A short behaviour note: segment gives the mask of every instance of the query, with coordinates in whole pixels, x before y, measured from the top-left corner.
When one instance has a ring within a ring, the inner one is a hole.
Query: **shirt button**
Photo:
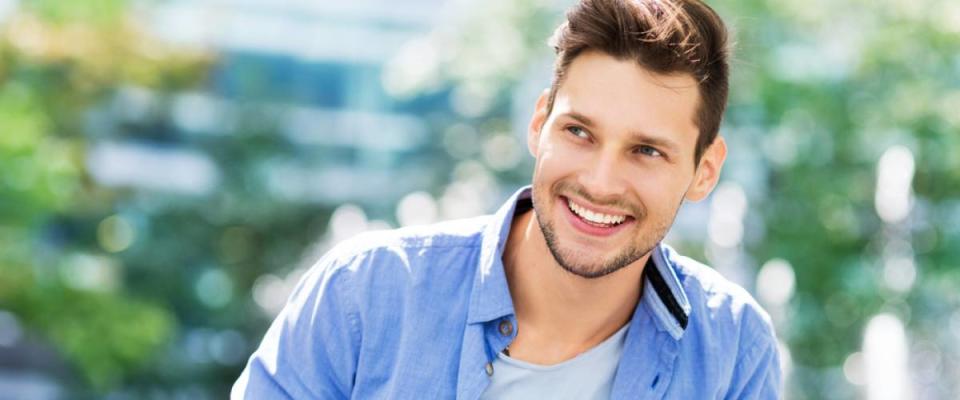
[[[504,320],[500,322],[499,327],[499,332],[504,336],[510,336],[513,332],[513,327],[512,323],[508,320]]]
[[[485,370],[487,375],[490,376],[492,376],[494,371],[492,363],[488,362],[485,366]]]

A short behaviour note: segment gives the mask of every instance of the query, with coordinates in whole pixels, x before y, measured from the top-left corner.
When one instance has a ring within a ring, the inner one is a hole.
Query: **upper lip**
[[[571,201],[579,206],[592,212],[602,214],[616,216],[624,216],[629,217],[633,216],[629,212],[596,206],[580,199],[576,199],[569,197],[564,196],[564,199]]]

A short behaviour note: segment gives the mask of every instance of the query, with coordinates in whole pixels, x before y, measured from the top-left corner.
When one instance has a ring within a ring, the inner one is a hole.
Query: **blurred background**
[[[532,160],[522,142],[536,96],[550,81],[553,53],[544,43],[571,0],[355,0],[347,2],[303,0],[0,0],[0,399],[222,399],[305,268],[334,243],[360,232],[488,213],[531,176]],[[771,313],[781,341],[788,399],[954,399],[960,397],[960,54],[960,2],[953,0],[711,0],[733,30],[737,40],[730,108],[722,131],[732,148],[721,184],[707,201],[685,205],[667,241],[749,289]]]

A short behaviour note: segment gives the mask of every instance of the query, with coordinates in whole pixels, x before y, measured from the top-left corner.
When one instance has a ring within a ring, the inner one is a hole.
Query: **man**
[[[536,161],[532,187],[521,189],[492,216],[362,235],[335,247],[302,279],[232,390],[232,398],[478,399],[777,398],[780,388],[777,343],[768,316],[746,292],[708,268],[661,244],[683,200],[703,200],[715,186],[726,154],[725,142],[717,133],[727,97],[727,45],[724,24],[710,8],[696,0],[584,0],[570,10],[552,39],[558,55],[552,87],[541,95],[529,126],[528,147]]]

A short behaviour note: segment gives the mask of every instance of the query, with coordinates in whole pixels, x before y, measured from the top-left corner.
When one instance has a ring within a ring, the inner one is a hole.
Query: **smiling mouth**
[[[634,220],[632,216],[625,214],[609,214],[592,211],[587,208],[576,203],[568,197],[563,197],[570,211],[586,223],[593,226],[603,228],[609,228],[617,226],[629,221]]]

